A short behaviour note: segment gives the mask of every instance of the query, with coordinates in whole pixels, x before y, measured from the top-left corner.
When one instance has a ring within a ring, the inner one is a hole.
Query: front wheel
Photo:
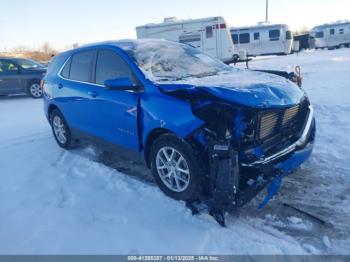
[[[42,98],[43,92],[41,87],[39,83],[31,83],[29,86],[27,91],[30,96],[35,99],[37,99]]]
[[[200,184],[201,170],[196,150],[188,143],[184,140],[172,134],[165,134],[156,139],[151,148],[151,165],[152,173],[160,189],[167,195],[177,200],[192,201],[197,200],[200,190]]]

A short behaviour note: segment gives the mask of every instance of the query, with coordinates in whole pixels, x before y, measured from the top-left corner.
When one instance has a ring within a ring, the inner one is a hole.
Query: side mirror
[[[124,77],[122,78],[110,79],[105,81],[104,84],[106,87],[107,88],[111,90],[130,90],[135,91],[139,89],[139,87],[133,83],[129,77]]]

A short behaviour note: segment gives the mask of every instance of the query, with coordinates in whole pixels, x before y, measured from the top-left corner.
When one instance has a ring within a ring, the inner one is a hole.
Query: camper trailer
[[[165,39],[190,45],[199,49],[209,55],[209,56],[217,58],[227,63],[233,61],[234,47],[227,24],[222,17],[214,17],[198,19],[180,20],[174,17],[169,18],[165,18],[163,23],[155,24],[149,24],[136,27],[137,37],[139,39],[148,38]]]
[[[289,54],[291,51],[293,43],[293,38],[292,33],[287,25],[281,24],[273,24],[261,23],[255,26],[230,28],[231,33],[234,45],[235,45],[235,56],[238,57],[240,50],[245,50],[248,56],[268,55],[273,54]]]
[[[335,23],[326,24],[314,27],[311,32],[311,37],[313,37],[315,42],[315,48],[327,48],[331,49],[336,48],[343,46],[350,47],[350,21],[339,21]]]

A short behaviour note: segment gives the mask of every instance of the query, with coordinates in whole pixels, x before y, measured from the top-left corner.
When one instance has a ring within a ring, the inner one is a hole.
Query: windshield
[[[162,40],[144,40],[136,42],[132,48],[126,51],[151,81],[164,81],[179,80],[192,77],[199,78],[215,75],[221,72],[225,72],[232,71],[232,68],[218,60],[210,57],[198,50],[188,45]]]
[[[39,63],[32,60],[26,59],[16,59],[16,61],[20,67],[24,68],[25,69],[42,69],[45,67]]]

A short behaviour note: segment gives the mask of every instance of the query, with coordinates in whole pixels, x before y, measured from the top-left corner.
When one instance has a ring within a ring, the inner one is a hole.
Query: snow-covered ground
[[[229,217],[227,228],[222,228],[207,214],[193,216],[183,203],[168,198],[153,184],[148,171],[142,169],[136,177],[119,172],[112,166],[101,162],[98,150],[83,148],[68,152],[61,149],[56,145],[42,110],[42,101],[23,97],[0,98],[0,254],[193,254],[350,254],[350,164],[348,158],[350,154],[350,49],[333,51],[304,52],[298,55],[260,58],[250,63],[250,67],[292,70],[295,64],[301,65],[304,77],[304,85],[316,109],[318,130],[316,147],[312,158],[299,171],[285,179],[279,196],[260,212],[256,208],[259,199],[254,200],[243,209],[238,217]],[[325,221],[325,223],[283,204],[299,208]]]

